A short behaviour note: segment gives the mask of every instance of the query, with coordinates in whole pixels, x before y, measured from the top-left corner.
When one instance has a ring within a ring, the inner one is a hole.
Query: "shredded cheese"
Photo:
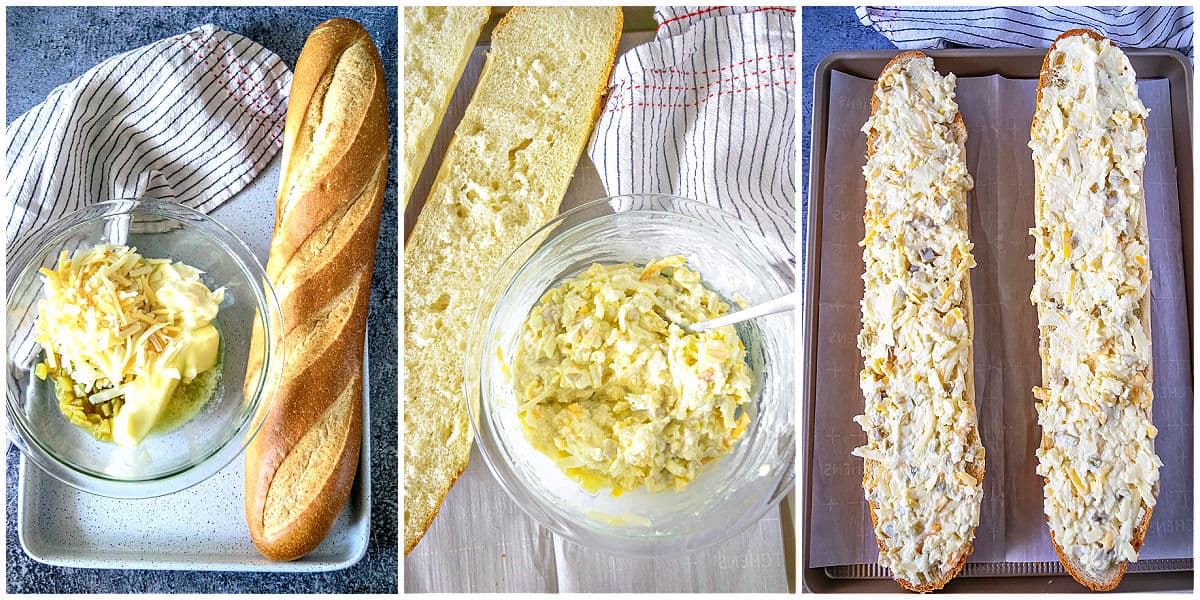
[[[974,261],[967,229],[960,224],[967,211],[966,192],[973,186],[956,124],[955,75],[939,75],[928,57],[900,62],[882,73],[875,94],[876,110],[862,130],[874,139],[873,151],[864,168],[866,191],[862,324],[858,345],[865,362],[860,379],[866,412],[854,419],[867,434],[865,443],[852,453],[874,463],[863,489],[875,512],[880,565],[891,569],[895,577],[920,587],[939,580],[971,546],[980,513],[982,485],[971,473],[983,470],[984,450],[978,438],[975,409],[969,397],[971,343],[966,286]]]

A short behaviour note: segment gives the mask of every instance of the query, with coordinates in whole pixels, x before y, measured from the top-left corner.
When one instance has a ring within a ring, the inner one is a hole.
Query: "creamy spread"
[[[685,333],[679,324],[700,322],[726,314],[730,307],[703,284],[698,273],[687,268],[683,256],[670,256],[643,266],[593,264],[583,273],[544,293],[521,329],[511,371],[518,400],[518,411],[531,445],[552,458],[591,493],[610,486],[614,495],[643,486],[651,492],[682,489],[695,478],[704,464],[730,451],[746,430],[750,419],[744,408],[750,400],[752,380],[743,345],[732,325],[700,333]]]
[[[861,243],[865,265],[862,328],[857,342],[865,363],[859,379],[865,402],[865,414],[854,418],[866,433],[867,442],[852,453],[867,460],[868,477],[864,479],[865,496],[875,506],[875,533],[881,544],[880,565],[891,568],[895,577],[919,586],[938,580],[971,545],[979,515],[983,484],[974,474],[983,472],[984,450],[978,439],[975,408],[970,395],[970,306],[966,291],[970,270],[975,264],[966,228],[966,191],[974,186],[966,167],[963,134],[956,123],[955,75],[939,76],[928,57],[895,64],[882,74],[873,97],[878,107],[863,128],[874,147],[863,170],[866,180],[865,236]]]
[[[45,298],[38,302],[37,340],[45,352],[45,359],[36,369],[37,376],[54,380],[60,408],[69,420],[93,433],[99,439],[112,440],[123,446],[137,445],[165,414],[180,421],[178,409],[169,405],[180,382],[189,383],[212,370],[219,360],[220,336],[213,323],[224,296],[223,288],[211,292],[200,279],[200,271],[183,263],[144,258],[133,248],[116,245],[101,245],[71,254],[61,253],[55,269],[42,268]],[[192,394],[211,393],[212,376],[186,389]]]
[[[1049,68],[1056,72],[1044,85],[1031,133],[1037,192],[1037,226],[1029,230],[1034,238],[1035,283],[1030,296],[1038,310],[1044,385],[1033,390],[1044,439],[1038,451],[1038,474],[1045,478],[1044,509],[1057,544],[1089,575],[1100,575],[1122,561],[1135,561],[1134,532],[1154,503],[1161,462],[1153,449],[1157,431],[1151,420],[1151,339],[1143,325],[1151,276],[1141,182],[1147,144],[1143,121],[1148,112],[1138,98],[1134,72],[1124,54],[1109,42],[1080,35],[1059,40],[1049,58]]]

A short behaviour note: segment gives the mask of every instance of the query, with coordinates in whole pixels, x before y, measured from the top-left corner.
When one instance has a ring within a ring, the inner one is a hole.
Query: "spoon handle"
[[[721,317],[698,323],[683,326],[688,333],[697,333],[771,314],[794,310],[797,304],[798,292],[793,292],[783,296],[761,304],[751,306],[742,310],[727,314]]]

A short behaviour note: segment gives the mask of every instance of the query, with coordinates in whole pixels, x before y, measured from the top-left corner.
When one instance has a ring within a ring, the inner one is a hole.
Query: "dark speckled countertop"
[[[322,21],[336,17],[354,18],[364,25],[379,46],[388,80],[388,98],[392,145],[387,188],[373,276],[369,324],[372,451],[371,535],[366,556],[358,564],[345,570],[312,574],[245,573],[82,569],[53,567],[33,561],[20,547],[16,527],[18,451],[10,446],[7,452],[7,484],[6,495],[7,585],[9,593],[68,593],[77,592],[149,593],[180,592],[209,593],[395,593],[397,589],[397,339],[397,221],[396,162],[397,8],[352,7],[240,8],[218,7],[70,7],[15,7],[7,9],[7,123],[42,101],[54,87],[71,80],[105,58],[208,23],[242,34],[275,52],[292,67],[309,32]]]

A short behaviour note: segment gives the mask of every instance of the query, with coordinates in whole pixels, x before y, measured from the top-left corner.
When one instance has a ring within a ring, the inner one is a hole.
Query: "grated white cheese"
[[[1048,61],[1057,74],[1043,87],[1031,136],[1039,209],[1033,234],[1036,279],[1030,297],[1038,309],[1044,384],[1033,391],[1045,442],[1037,451],[1039,475],[1044,476],[1044,509],[1056,541],[1087,575],[1099,577],[1122,561],[1136,561],[1133,534],[1155,501],[1154,489],[1162,463],[1154,451],[1155,428],[1151,418],[1151,341],[1141,323],[1151,275],[1143,208],[1142,175],[1146,150],[1146,132],[1141,122],[1149,113],[1139,99],[1134,72],[1125,55],[1107,41],[1080,35],[1059,40]]]

